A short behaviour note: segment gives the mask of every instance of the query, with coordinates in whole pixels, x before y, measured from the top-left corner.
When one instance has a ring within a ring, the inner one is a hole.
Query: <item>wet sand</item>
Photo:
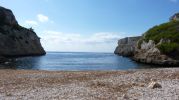
[[[22,70],[0,70],[0,99],[3,100],[61,100],[126,100],[158,100],[179,100],[179,68],[174,68],[172,69],[152,69],[140,70],[118,71],[44,71]],[[152,89],[148,87],[151,82],[151,80],[155,80],[157,83],[161,84],[162,88]]]

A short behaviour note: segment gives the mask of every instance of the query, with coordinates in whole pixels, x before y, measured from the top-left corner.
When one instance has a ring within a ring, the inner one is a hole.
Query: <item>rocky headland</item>
[[[134,55],[134,51],[135,51],[137,47],[136,48],[137,42],[141,37],[142,36],[137,36],[139,37],[127,37],[119,40],[118,43],[118,47],[117,45],[116,49],[114,53],[119,55],[126,56],[133,56]]]
[[[42,55],[46,54],[46,53],[41,45],[40,40],[40,39],[37,35],[32,28],[28,29],[23,27],[19,25],[16,19],[11,10],[7,9],[3,7],[0,7],[0,56],[3,56],[1,57],[0,57],[2,60],[1,61],[3,62],[4,57],[12,57],[27,56],[31,56]]]
[[[146,63],[148,64],[152,64],[172,66],[178,66],[179,64],[179,12],[171,17],[169,22],[161,24],[161,25],[154,26],[154,27],[150,29],[141,36],[137,37],[130,37],[122,39],[119,40],[118,45],[118,46],[115,51],[115,54],[118,54],[122,56],[128,56],[132,57],[132,59],[138,62]]]

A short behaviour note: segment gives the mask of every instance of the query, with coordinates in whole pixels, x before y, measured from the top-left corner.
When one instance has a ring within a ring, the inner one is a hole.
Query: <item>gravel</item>
[[[171,69],[151,69],[139,70],[117,71],[44,71],[22,70],[0,70],[0,99],[3,100],[179,100],[179,68],[175,68]],[[157,88],[153,89],[148,87],[152,81],[159,83],[163,88]]]

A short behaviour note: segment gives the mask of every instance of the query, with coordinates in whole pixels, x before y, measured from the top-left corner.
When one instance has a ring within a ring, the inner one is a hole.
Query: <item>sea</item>
[[[34,70],[40,70],[59,71],[87,71],[102,70],[106,71],[111,70],[121,70],[140,69],[154,68],[158,68],[161,66],[143,64],[135,62],[129,58],[116,55],[112,53],[104,53],[84,52],[47,52],[47,54],[43,56],[22,57],[16,58],[12,58],[8,61],[0,65],[0,68],[3,69],[15,69]]]

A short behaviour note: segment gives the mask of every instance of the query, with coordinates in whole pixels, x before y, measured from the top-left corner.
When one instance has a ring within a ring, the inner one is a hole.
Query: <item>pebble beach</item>
[[[117,71],[49,71],[27,70],[0,70],[0,96],[1,100],[179,100],[179,68],[174,68],[172,69],[149,69],[139,70]],[[151,82],[155,82],[161,86],[160,88],[158,87],[154,88],[150,87]]]

